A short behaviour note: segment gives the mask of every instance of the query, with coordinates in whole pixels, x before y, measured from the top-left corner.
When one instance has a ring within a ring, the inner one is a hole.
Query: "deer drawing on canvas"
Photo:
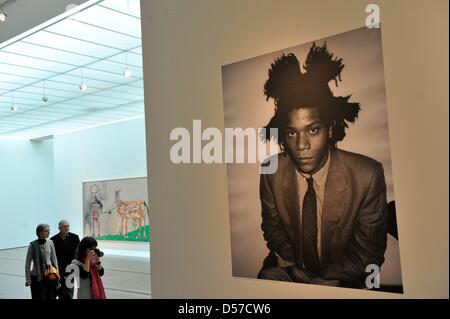
[[[120,189],[118,190],[114,190],[115,194],[115,198],[116,208],[117,213],[121,219],[121,224],[118,232],[122,235],[127,236],[128,232],[128,221],[129,219],[137,225],[138,233],[136,238],[141,238],[141,231],[145,239],[147,237],[144,228],[140,228],[145,224],[146,208],[148,213],[148,207],[144,200],[128,201],[124,201],[120,199]]]

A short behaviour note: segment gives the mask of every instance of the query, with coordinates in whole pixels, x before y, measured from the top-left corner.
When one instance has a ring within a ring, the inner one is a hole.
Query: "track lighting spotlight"
[[[79,86],[79,88],[81,92],[85,92],[87,89],[87,85],[84,83],[83,78],[83,68],[80,68],[80,72],[81,76],[80,75],[81,82]]]
[[[129,78],[130,77],[132,73],[128,68],[127,52],[125,52],[125,68],[123,72],[123,76],[126,78]]]
[[[125,69],[123,73],[123,75],[125,78],[129,78],[131,75],[131,71],[127,69]]]
[[[43,93],[42,100],[43,102],[47,102],[48,101],[48,97],[46,96],[45,89],[45,81],[43,81]]]
[[[6,8],[18,0],[7,0],[5,1],[0,1],[0,23],[2,22],[6,22],[8,18],[8,17],[5,11],[4,12],[5,8]]]
[[[87,85],[83,83],[82,82],[79,86],[79,88],[81,92],[85,92],[87,89]]]
[[[16,104],[15,106],[14,99],[14,92],[11,92],[11,108],[10,106],[11,112],[16,112],[18,108]]]

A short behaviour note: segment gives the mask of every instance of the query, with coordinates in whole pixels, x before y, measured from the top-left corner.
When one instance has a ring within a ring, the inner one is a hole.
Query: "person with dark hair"
[[[261,137],[268,140],[276,138],[282,152],[276,155],[279,169],[273,174],[262,174],[260,181],[260,197],[262,209],[262,228],[269,252],[257,277],[265,279],[360,288],[364,287],[366,268],[369,264],[382,265],[387,243],[387,208],[385,179],[382,164],[366,156],[338,149],[337,143],[343,140],[348,123],[355,121],[360,110],[359,103],[349,102],[351,96],[334,96],[328,84],[333,79],[336,85],[344,65],[342,61],[328,52],[326,45],[319,47],[313,43],[303,66],[306,72],[302,72],[299,61],[294,54],[282,55],[272,63],[264,89],[265,97],[274,99],[275,113],[265,128],[268,133],[272,127],[279,132],[277,136],[268,134]]]
[[[77,294],[77,299],[106,299],[106,297],[102,281],[100,277],[104,275],[104,270],[100,258],[104,255],[101,251],[97,249],[97,242],[95,238],[89,236],[82,239],[77,248],[76,257],[72,262],[72,264],[78,266],[80,278],[79,279],[79,288]]]
[[[56,299],[56,293],[58,284],[58,280],[51,280],[45,276],[46,269],[52,266],[58,270],[58,263],[54,245],[52,241],[48,239],[50,232],[50,226],[47,224],[39,224],[36,229],[37,240],[30,242],[27,253],[25,264],[25,274],[26,280],[25,285],[30,286],[32,299]],[[30,272],[31,261],[33,263],[33,267]]]
[[[65,283],[66,279],[66,268],[72,261],[75,257],[76,249],[80,241],[78,235],[74,234],[69,231],[70,227],[68,220],[62,220],[58,223],[59,233],[55,235],[51,238],[54,244],[59,267],[60,267],[60,273],[61,277],[60,282],[60,287],[58,290],[58,299],[71,299],[73,295],[73,289],[67,288]]]

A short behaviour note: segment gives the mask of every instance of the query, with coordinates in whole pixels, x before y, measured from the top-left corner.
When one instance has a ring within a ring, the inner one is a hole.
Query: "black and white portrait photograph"
[[[226,128],[263,128],[265,133],[258,137],[264,142],[277,144],[278,152],[266,158],[266,162],[277,160],[277,170],[269,174],[261,174],[261,163],[228,163],[227,170],[232,268],[233,278],[241,278],[403,293],[389,134],[388,120],[389,104],[386,99],[381,28],[368,28],[364,27],[280,50],[222,66],[224,117]],[[299,285],[299,289],[307,289],[306,285]]]

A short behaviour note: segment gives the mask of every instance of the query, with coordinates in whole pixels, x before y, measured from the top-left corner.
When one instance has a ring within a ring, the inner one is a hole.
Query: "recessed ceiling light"
[[[75,4],[71,3],[72,4],[68,4],[65,9],[65,11],[67,11],[71,10],[79,5]]]
[[[5,12],[1,11],[0,14],[0,22],[5,22],[7,20],[7,16]]]

